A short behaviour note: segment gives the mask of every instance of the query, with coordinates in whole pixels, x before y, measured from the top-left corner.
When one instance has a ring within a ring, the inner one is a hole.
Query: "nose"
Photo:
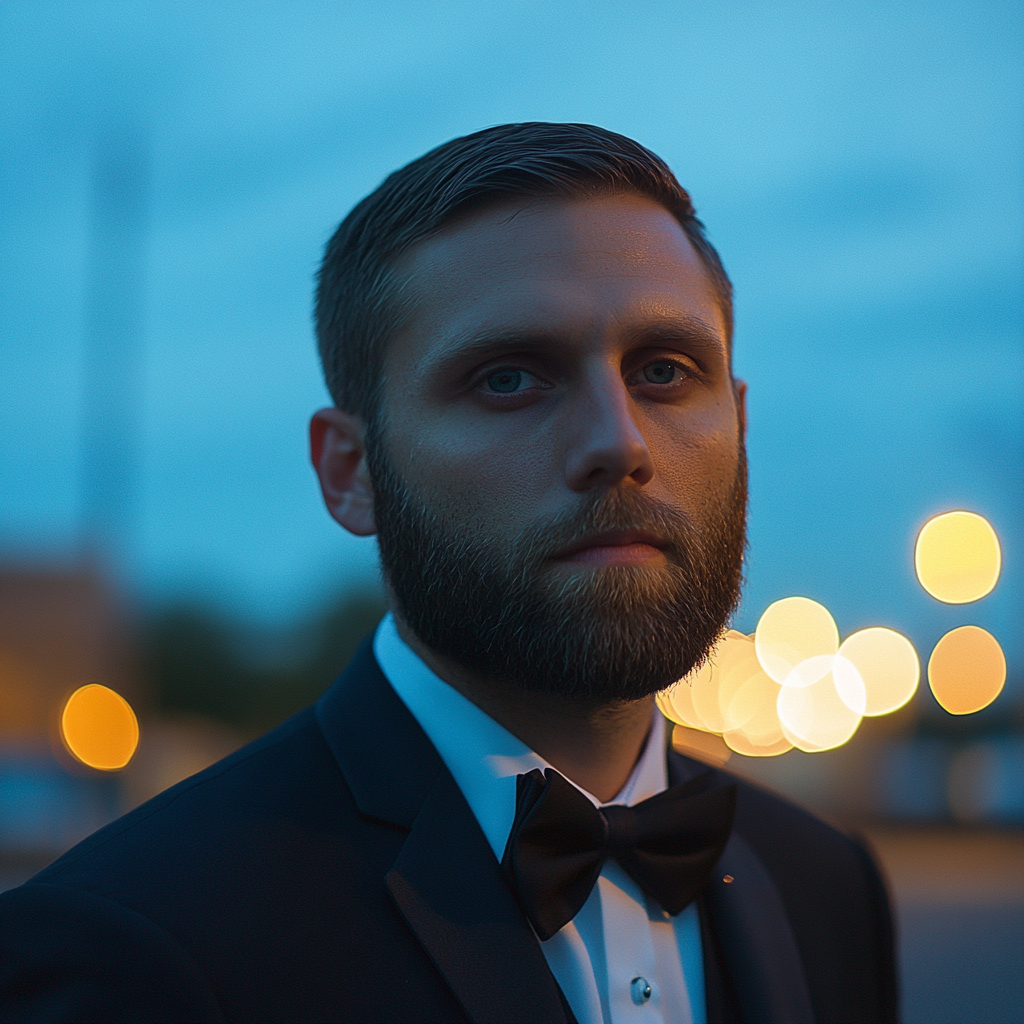
[[[654,466],[646,440],[634,419],[634,404],[625,383],[616,371],[586,387],[570,412],[573,422],[569,429],[573,440],[566,458],[566,481],[571,490],[581,493],[597,488],[613,487],[628,478],[642,487],[653,478]]]

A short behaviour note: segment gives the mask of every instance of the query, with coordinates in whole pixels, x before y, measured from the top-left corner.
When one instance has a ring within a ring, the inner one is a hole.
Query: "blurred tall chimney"
[[[88,263],[83,419],[82,538],[85,556],[122,576],[136,501],[137,462],[142,374],[142,346],[148,206],[149,155],[146,136],[136,125],[120,124],[99,132],[92,152],[90,241]]]

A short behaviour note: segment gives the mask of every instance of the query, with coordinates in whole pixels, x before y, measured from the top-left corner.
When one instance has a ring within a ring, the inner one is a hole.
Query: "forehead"
[[[520,330],[591,338],[621,336],[656,322],[692,321],[725,343],[725,323],[706,269],[677,220],[664,208],[648,198],[630,195],[613,195],[575,200],[545,200],[510,203],[469,216],[412,249],[399,264],[407,306],[404,326],[391,342],[401,350],[414,341],[422,359],[438,354],[437,350],[490,333]]]

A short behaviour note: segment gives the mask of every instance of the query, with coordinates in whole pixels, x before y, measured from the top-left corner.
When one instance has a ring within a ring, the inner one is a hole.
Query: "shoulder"
[[[202,948],[188,922],[202,919],[199,909],[223,918],[238,885],[224,880],[250,878],[247,849],[268,821],[301,820],[303,791],[319,791],[341,783],[310,712],[304,712],[273,732],[146,803],[83,841],[23,886],[0,895],[0,1016],[5,1020],[223,1020],[223,1014],[209,986]],[[228,939],[230,924],[220,926]]]
[[[22,887],[0,896],[0,1020],[215,1020],[217,1012],[234,1019],[337,1019],[339,994],[322,983],[347,963],[352,970],[370,970],[394,941],[388,930],[394,915],[382,880],[404,842],[405,833],[362,816],[311,708],[266,736],[143,805],[85,840]],[[182,991],[181,998],[200,1009],[174,1010],[172,1017],[160,1016],[166,987]],[[78,999],[91,999],[89,1012],[78,1010]]]
[[[873,868],[873,861],[860,840],[827,823],[801,806],[748,780],[729,775],[737,786],[736,828],[764,861],[776,880],[785,883],[799,879],[802,887],[827,877],[831,886],[842,884],[856,887],[869,883],[865,871]]]
[[[895,1020],[898,1014],[893,924],[886,886],[871,853],[862,841],[843,832],[790,801],[725,771],[721,773],[737,785],[736,830],[764,863],[782,897],[806,971],[813,1002],[820,1019],[832,1021]]]
[[[193,958],[168,933],[143,916],[101,896],[41,883],[30,883],[0,895],[0,1016],[3,1020],[174,1021],[219,1022],[225,1018]]]
[[[201,772],[168,789],[84,840],[36,876],[33,882],[103,891],[112,896],[130,887],[141,857],[145,860],[150,887],[162,879],[169,884],[176,874],[173,866],[213,848],[223,858],[244,843],[254,823],[285,813],[292,820],[300,818],[310,797],[344,784],[315,722],[312,709],[307,709],[271,732]]]
[[[861,909],[867,912],[888,912],[888,898],[881,875],[872,855],[862,840],[827,823],[800,806],[751,782],[733,776],[737,789],[736,829],[763,861],[792,909],[809,909],[823,901],[851,912]]]
[[[777,882],[787,882],[790,877],[798,876],[806,886],[819,876],[840,874],[851,886],[864,882],[865,858],[870,864],[870,858],[859,841],[830,825],[797,804],[747,778],[690,758],[669,748],[670,779],[683,781],[711,771],[719,784],[733,784],[736,788],[737,798],[734,828],[761,858]],[[819,868],[809,878],[803,869],[815,866]]]

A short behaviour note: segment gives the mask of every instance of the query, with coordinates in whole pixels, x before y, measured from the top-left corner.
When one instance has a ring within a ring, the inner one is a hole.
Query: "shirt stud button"
[[[630,986],[631,997],[633,1002],[638,1006],[643,1005],[648,1002],[652,994],[652,989],[650,983],[644,978],[639,976],[632,979]]]

